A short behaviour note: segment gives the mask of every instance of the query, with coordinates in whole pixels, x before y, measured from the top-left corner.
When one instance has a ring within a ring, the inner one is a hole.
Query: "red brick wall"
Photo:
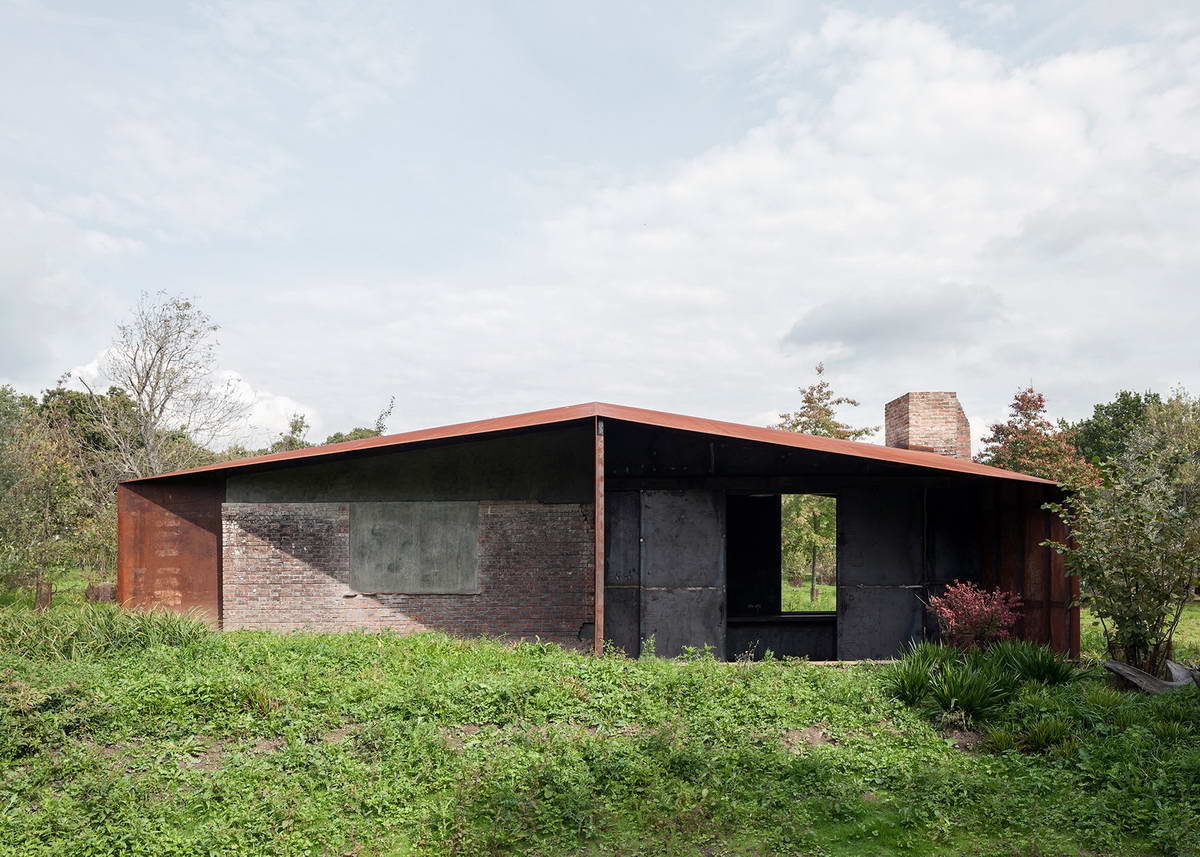
[[[462,636],[505,635],[514,638],[539,638],[582,649],[590,645],[594,603],[592,506],[588,504],[546,504],[523,502],[481,502],[478,534],[480,595],[361,595],[349,588],[349,504],[342,503],[225,504],[222,508],[223,550],[223,628],[336,631],[389,628],[401,632],[436,630]]]
[[[885,444],[890,447],[927,450],[943,455],[969,460],[971,456],[971,439],[969,422],[954,392],[911,392],[885,404]]]

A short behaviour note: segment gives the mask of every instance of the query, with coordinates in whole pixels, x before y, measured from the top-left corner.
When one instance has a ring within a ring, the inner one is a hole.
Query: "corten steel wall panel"
[[[118,600],[124,605],[134,607],[160,607],[180,611],[197,611],[213,624],[219,623],[221,614],[221,505],[225,496],[224,477],[213,477],[118,486]]]
[[[640,509],[641,499],[638,491],[607,492],[605,503],[605,591],[604,599],[605,638],[633,658],[640,654]]]
[[[722,493],[699,491],[642,491],[641,527],[642,539],[641,574],[641,636],[643,640],[654,636],[656,655],[670,657],[680,654],[683,648],[711,646],[718,658],[724,658],[726,593],[725,589],[724,502]]]
[[[998,587],[1021,597],[1023,607],[1014,633],[1020,638],[1049,645],[1055,650],[1079,656],[1079,608],[1071,603],[1078,598],[1078,579],[1066,576],[1062,557],[1041,542],[1049,538],[1060,540],[1065,536],[1063,525],[1056,515],[1041,508],[1042,504],[1057,497],[1057,489],[1049,486],[996,483],[981,488],[980,518],[978,526],[983,585],[989,589]]]
[[[726,499],[726,572],[729,615],[735,616],[767,615],[781,613],[782,607],[781,495],[762,496],[727,494]]]
[[[594,500],[594,445],[591,424],[416,448],[357,458],[301,460],[285,469],[232,475],[229,479],[228,500],[232,502],[469,501],[477,500],[591,504]]]
[[[1041,492],[1038,486],[1021,486],[1025,547],[1024,584],[1022,589],[1024,621],[1024,639],[1049,645],[1051,637],[1050,631],[1051,613],[1049,601],[1050,591],[1050,549],[1040,544],[1049,537],[1049,521],[1045,512],[1040,509]]]
[[[838,493],[839,563],[837,657],[843,659],[892,658],[906,642],[922,634],[923,610],[920,600],[923,571],[922,552],[922,493],[919,486],[900,484],[868,488],[848,488]]]

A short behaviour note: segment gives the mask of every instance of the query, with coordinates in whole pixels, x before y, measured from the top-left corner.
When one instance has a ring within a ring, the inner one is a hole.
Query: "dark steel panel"
[[[610,585],[638,585],[640,581],[640,493],[636,491],[607,492],[605,499],[605,582]]]
[[[836,616],[824,614],[797,614],[788,616],[766,617],[761,619],[727,618],[727,657],[738,658],[747,655],[756,660],[761,659],[768,650],[778,657],[806,657],[811,660],[834,660],[836,653]]]
[[[641,627],[640,607],[641,603],[641,588],[635,585],[629,586],[606,587],[604,604],[605,622],[605,638],[631,657],[638,657],[640,653]]]
[[[923,498],[920,486],[904,484],[866,488],[848,488],[838,494],[839,568],[837,654],[839,659],[889,658],[895,656],[903,644],[922,635],[923,609],[918,596],[922,594],[923,562]]]
[[[642,495],[642,586],[647,587],[721,587],[725,586],[723,498],[720,494],[708,491],[644,491]]]
[[[673,588],[669,589],[642,589],[642,639],[654,638],[655,654],[660,657],[676,657],[686,647],[698,648],[711,647],[717,659],[725,658],[725,602],[723,588],[709,588],[695,589]]]
[[[215,625],[220,619],[221,551],[221,507],[225,494],[224,478],[121,485],[118,492],[118,598],[124,605],[134,607],[162,607],[179,611],[195,610]]]

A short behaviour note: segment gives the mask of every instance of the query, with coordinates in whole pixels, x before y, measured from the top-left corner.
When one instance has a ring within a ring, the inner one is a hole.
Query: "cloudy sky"
[[[758,424],[791,407],[820,359],[837,389],[864,401],[853,422],[879,423],[884,401],[907,390],[958,390],[978,437],[1021,385],[1044,390],[1055,416],[1078,417],[1122,388],[1200,387],[1200,8],[1193,2],[870,3],[528,2],[484,4],[262,0],[0,2],[0,381],[36,393],[68,369],[93,363],[141,290],[193,295],[221,326],[221,367],[242,377],[261,438],[279,430],[293,409],[308,413],[316,436],[368,422],[394,394],[393,431],[597,399]]]

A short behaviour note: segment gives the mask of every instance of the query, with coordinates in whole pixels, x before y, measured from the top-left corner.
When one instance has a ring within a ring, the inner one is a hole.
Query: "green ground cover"
[[[818,599],[815,603],[810,599],[811,593],[809,584],[794,586],[785,578],[782,583],[782,610],[789,612],[836,611],[836,586],[832,585],[818,584]]]
[[[39,855],[694,855],[1110,855],[1194,853],[1174,830],[1199,829],[1200,746],[1191,708],[1152,717],[1127,707],[1156,704],[1117,693],[1092,678],[1055,688],[1023,687],[1006,710],[1010,720],[1068,719],[1085,704],[1098,712],[1070,746],[1042,752],[972,748],[978,734],[950,731],[924,710],[893,699],[886,666],[822,667],[798,662],[720,663],[700,655],[676,662],[576,655],[549,645],[458,641],[437,635],[214,633],[175,618],[65,605],[38,616],[20,606],[0,609],[0,854]]]

